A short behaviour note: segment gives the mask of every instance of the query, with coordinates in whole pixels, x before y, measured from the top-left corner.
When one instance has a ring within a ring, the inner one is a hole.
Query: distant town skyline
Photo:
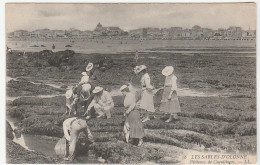
[[[99,38],[103,39],[107,38],[114,39],[142,39],[140,40],[146,39],[151,40],[157,39],[170,40],[174,39],[181,40],[254,40],[256,36],[256,30],[244,30],[240,27],[230,27],[227,29],[220,28],[216,30],[201,27],[197,25],[194,26],[190,29],[183,29],[182,27],[158,28],[142,28],[126,31],[118,27],[111,26],[111,27],[104,26],[100,23],[98,23],[95,29],[91,31],[92,30],[81,31],[74,28],[66,30],[57,30],[43,29],[39,29],[32,31],[18,30],[7,34],[8,39],[30,40],[31,39],[95,39]]]
[[[127,31],[134,29],[150,27],[155,28],[162,28],[179,27],[191,29],[195,24],[205,28],[215,29],[222,28],[226,29],[232,26],[243,27],[241,29],[248,30],[249,26],[251,30],[256,30],[256,7],[254,3],[220,3],[216,4],[6,4],[6,33],[18,30],[25,30],[30,31],[47,28],[53,30],[57,29],[62,30],[66,30],[71,28],[75,28],[82,31],[95,29],[98,22],[100,22],[105,26],[117,26]]]
[[[192,29],[192,27],[197,26],[201,27],[203,29],[209,29],[217,31],[219,29],[228,29],[232,27],[234,27],[241,28],[241,29],[246,31],[249,30],[255,30],[253,29],[249,26],[247,29],[243,29],[242,27],[238,26],[230,26],[226,28],[218,27],[214,29],[206,27],[203,27],[199,25],[194,25],[190,28],[186,28],[179,26],[166,27],[162,28],[158,27],[144,27],[138,28],[127,30],[124,29],[120,27],[119,28],[128,32],[140,29],[163,29],[178,28],[182,28],[183,30],[187,29],[188,30]],[[73,27],[66,29],[51,29],[46,27],[42,27],[42,28],[30,30],[22,29],[18,29],[13,31],[7,32],[10,33],[17,31],[26,31],[31,32],[41,30],[46,30],[44,29],[48,30],[47,29],[51,31],[68,31],[79,30],[83,32],[86,31],[91,31],[95,30],[96,27],[92,29],[89,29],[81,30],[75,27]],[[110,26],[113,27],[119,27],[117,26]],[[97,22],[100,23],[103,25],[102,22]],[[105,24],[104,26],[106,26]]]

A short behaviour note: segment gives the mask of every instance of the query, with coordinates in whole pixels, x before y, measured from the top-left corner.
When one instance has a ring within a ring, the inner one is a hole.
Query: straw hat
[[[71,89],[67,91],[65,95],[66,98],[69,99],[71,98],[73,94],[73,90]]]
[[[143,70],[147,68],[145,65],[141,65],[136,67],[136,71],[135,71],[137,74],[141,72]]]
[[[96,86],[92,92],[95,93],[101,92],[103,89],[102,87],[97,86],[97,88]]]
[[[88,63],[87,68],[86,66],[86,71],[89,71],[93,69],[93,63]]]
[[[134,73],[137,74],[137,68],[140,66],[136,66],[134,69]]]
[[[162,71],[162,73],[164,76],[168,76],[172,74],[174,70],[175,69],[171,66],[166,66]]]
[[[90,91],[91,87],[91,85],[89,84],[83,84],[82,87],[82,91],[86,92]]]
[[[83,76],[87,76],[87,72],[83,72],[81,73]]]
[[[124,85],[120,87],[120,91],[122,91],[127,88],[129,87],[126,85]]]

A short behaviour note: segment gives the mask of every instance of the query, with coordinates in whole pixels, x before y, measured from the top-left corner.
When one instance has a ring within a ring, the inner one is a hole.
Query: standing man
[[[136,49],[134,60],[135,58],[136,63],[137,63],[139,58],[139,54],[137,50]]]
[[[85,133],[87,139],[85,140],[89,140],[92,143],[94,143],[94,140],[92,135],[87,125],[86,118],[84,117],[74,117],[66,119],[63,123],[63,126],[64,136],[69,143],[69,152],[68,156],[64,158],[64,160],[69,161],[73,161],[73,160],[75,157],[76,148],[79,137],[79,135],[81,132]]]
[[[53,53],[55,50],[55,45],[53,43],[52,48]]]
[[[97,118],[104,117],[102,116],[106,115],[107,119],[111,118],[111,112],[110,112],[114,107],[114,103],[112,98],[109,92],[106,91],[101,87],[98,86],[93,90],[94,98],[88,107],[86,113],[85,111],[84,117],[94,106],[95,111],[100,115],[98,116],[97,117]]]

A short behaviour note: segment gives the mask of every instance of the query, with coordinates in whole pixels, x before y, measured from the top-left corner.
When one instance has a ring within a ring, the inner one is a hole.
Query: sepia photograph
[[[5,116],[6,164],[256,164],[257,156],[256,59],[256,41],[257,7],[256,2],[216,3],[61,3],[5,3],[5,49],[6,76]]]

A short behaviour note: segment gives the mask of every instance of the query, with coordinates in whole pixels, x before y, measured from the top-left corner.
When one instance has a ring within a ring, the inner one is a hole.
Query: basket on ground
[[[60,139],[55,146],[54,150],[55,150],[56,155],[63,157],[65,157],[67,153],[67,149],[66,148],[67,146],[65,137],[64,137]]]

